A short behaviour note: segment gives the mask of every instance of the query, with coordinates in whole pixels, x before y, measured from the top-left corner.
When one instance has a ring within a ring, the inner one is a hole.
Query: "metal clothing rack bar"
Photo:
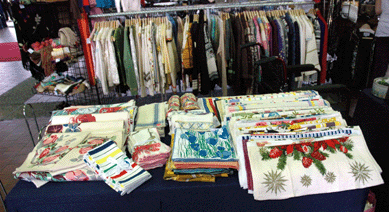
[[[4,211],[7,212],[6,206],[4,201],[6,196],[7,196],[7,193],[3,184],[0,179],[0,185],[1,189],[4,194],[4,198],[3,195],[0,191],[0,193],[1,201],[4,208]]]
[[[25,120],[27,126],[29,131],[32,142],[34,147],[35,147],[35,143],[34,140],[31,130],[28,120],[27,121],[26,108],[27,106],[31,106],[30,107],[32,111],[32,115],[33,114],[36,126],[36,127],[39,133],[39,127],[36,117],[33,107],[31,104],[25,104],[23,108],[23,113]]]
[[[289,1],[281,1],[267,1],[251,2],[220,4],[211,4],[199,5],[177,6],[172,7],[154,8],[146,8],[139,11],[124,12],[116,13],[112,13],[92,15],[88,16],[91,18],[110,17],[118,16],[135,15],[155,13],[166,13],[170,12],[191,11],[196,10],[217,9],[221,9],[238,8],[249,7],[272,6],[277,6],[298,5],[313,4],[316,2],[312,1],[297,2]]]
[[[39,128],[39,127],[36,116],[34,110],[33,106],[30,104],[25,104],[23,108],[23,114],[27,127],[29,131],[30,137],[32,141],[34,148],[36,144],[35,143],[30,126],[30,125],[27,118],[26,111],[27,106],[29,106],[31,108],[33,116],[36,126],[36,127],[38,134],[38,142],[42,137],[42,133],[44,129],[46,126],[41,127],[43,128]]]

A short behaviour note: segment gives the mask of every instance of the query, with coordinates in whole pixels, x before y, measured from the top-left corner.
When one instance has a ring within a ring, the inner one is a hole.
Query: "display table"
[[[246,190],[240,188],[236,174],[229,178],[218,178],[215,183],[183,182],[167,181],[163,180],[163,169],[159,168],[154,170],[150,170],[153,178],[129,194],[122,197],[103,182],[75,182],[49,183],[38,189],[31,183],[23,181],[19,181],[6,198],[6,203],[8,211],[111,211],[255,211],[310,211],[350,211],[357,212],[363,210],[369,189],[361,189],[327,194],[313,195],[283,200],[271,201],[255,201],[252,195],[248,194]]]
[[[272,212],[277,211],[298,212],[305,211],[309,212],[318,211],[342,211],[363,212],[369,190],[368,188],[325,194],[310,195],[282,200],[260,201],[254,200],[253,196],[239,186],[237,172],[227,178],[217,178],[215,183],[195,182],[185,182],[167,181],[163,179],[164,167],[149,170],[152,178],[128,195],[121,196],[102,181],[49,183],[37,189],[34,184],[20,180],[8,194],[5,201],[8,211],[83,211],[200,211],[267,211]],[[166,137],[165,143],[170,144],[170,137]]]
[[[389,164],[387,160],[389,135],[389,101],[378,98],[371,94],[371,89],[364,89],[361,93],[354,114],[353,124],[361,126],[366,142],[371,153],[377,162],[383,170],[382,175],[385,184],[371,188],[377,197],[377,206],[376,211],[387,211],[389,207],[389,187],[387,183],[389,182]]]

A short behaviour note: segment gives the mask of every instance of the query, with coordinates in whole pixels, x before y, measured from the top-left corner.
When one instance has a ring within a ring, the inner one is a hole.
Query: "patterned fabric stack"
[[[168,160],[166,164],[165,171],[163,178],[165,180],[170,180],[182,182],[215,182],[216,177],[228,177],[229,173],[211,174],[207,173],[207,174],[199,172],[194,174],[184,173],[179,172],[179,171],[174,165],[172,161],[172,155],[171,155]],[[171,147],[172,149],[174,145],[174,141],[175,137],[173,133],[171,141]],[[194,168],[193,171],[195,171]]]
[[[84,160],[87,165],[96,172],[99,176],[103,178],[106,184],[122,195],[128,194],[138,187],[151,178],[151,175],[130,159],[122,152],[114,142],[110,140],[106,142],[100,146],[88,152],[84,156]]]
[[[118,120],[123,120],[125,124],[125,132],[128,134],[134,130],[134,123],[138,108],[135,105],[135,100],[130,101],[125,103],[112,104],[108,105],[97,105],[77,106],[73,106],[62,109],[64,110],[53,111],[51,119],[49,123],[51,125],[74,124],[88,122],[102,122]]]
[[[335,192],[370,187],[384,183],[380,175],[382,171],[369,152],[361,131],[359,127],[349,127],[339,112],[334,111],[326,101],[315,91],[296,92],[260,95],[243,98],[225,99],[221,100],[218,108],[221,112],[222,122],[227,124],[239,157],[239,181],[242,188],[247,189],[249,193],[253,194],[255,200],[283,199],[306,195]]]
[[[43,185],[50,181],[60,182],[69,181],[78,181],[101,180],[101,178],[89,168],[83,161],[83,155],[88,151],[95,148],[108,140],[113,140],[121,149],[124,145],[123,134],[123,128],[122,130],[99,132],[85,132],[63,133],[54,133],[45,135],[28,155],[26,159],[22,165],[16,169],[13,173],[16,178],[32,182],[38,187]]]
[[[220,126],[220,123],[213,113],[200,108],[199,101],[194,94],[190,93],[186,93],[180,97],[177,94],[171,97],[168,102],[168,108],[167,119],[169,123],[170,135],[174,134],[176,128],[206,131],[216,127]]]
[[[138,113],[136,124],[135,131],[139,131],[143,129],[153,128],[157,128],[159,133],[161,137],[165,137],[166,117],[167,105],[164,101],[163,103],[159,103],[149,104],[142,106],[139,107],[139,115]]]
[[[214,128],[215,124],[213,121],[213,114],[211,113],[205,113],[202,111],[194,110],[196,111],[173,111],[169,113],[167,119],[169,124],[169,128],[170,130],[169,135],[172,135],[175,131],[176,127],[177,128],[196,130],[200,130],[204,131],[209,130],[212,128]]]
[[[187,130],[179,128],[176,129],[175,134],[174,145],[171,160],[174,166],[173,172],[176,174],[216,174],[231,173],[231,169],[238,169],[238,161],[237,156],[228,132],[226,127],[216,129],[212,129],[208,131],[199,131]]]
[[[127,145],[128,150],[131,154],[134,161],[145,170],[153,169],[159,167],[161,167],[166,164],[166,162],[170,155],[171,148],[165,144],[161,142],[158,132],[157,128],[150,128],[131,133],[128,140],[128,147]]]
[[[49,124],[45,131],[45,136],[40,140],[21,166],[16,169],[13,174],[17,178],[32,182],[39,187],[50,181],[60,182],[67,181],[101,180],[101,178],[86,165],[82,159],[84,154],[88,151],[95,148],[108,140],[114,141],[119,148],[125,150],[126,146],[124,144],[127,138],[128,133],[132,131],[134,127],[134,119],[137,112],[136,102],[132,100],[124,103],[105,105],[73,106],[56,111],[53,111]]]

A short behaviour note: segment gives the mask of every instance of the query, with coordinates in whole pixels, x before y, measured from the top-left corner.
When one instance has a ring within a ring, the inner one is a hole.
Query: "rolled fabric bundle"
[[[170,112],[175,111],[179,111],[180,109],[180,97],[178,95],[174,95],[170,97],[168,101],[168,110],[166,114],[166,117]]]
[[[187,93],[180,97],[181,104],[181,108],[184,110],[191,110],[200,109],[199,105],[198,107],[197,99],[195,95],[191,93]]]

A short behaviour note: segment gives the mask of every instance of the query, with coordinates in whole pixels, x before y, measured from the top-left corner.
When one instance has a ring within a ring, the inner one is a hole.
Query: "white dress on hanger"
[[[112,28],[110,28],[106,36],[106,48],[105,50],[107,58],[107,76],[108,86],[110,87],[114,87],[112,86],[120,84],[120,81],[118,72],[118,68],[115,54],[115,50],[114,45],[112,39],[112,33],[116,30]]]
[[[162,31],[161,25],[157,25],[156,28],[157,26],[156,32],[157,30],[156,36],[156,40],[158,59],[159,73],[158,73],[160,77],[160,88],[162,93],[165,94],[166,89],[165,88],[166,83],[165,72],[163,62],[162,49],[162,45],[160,44],[164,41],[162,41],[162,36],[161,29]]]
[[[176,80],[177,76],[175,68],[176,68],[175,63],[173,47],[173,43],[174,41],[173,36],[172,25],[170,21],[167,21],[166,35],[167,47],[169,53],[170,73],[171,78],[172,82],[172,91],[175,92],[177,91],[176,86]]]
[[[106,32],[107,28],[105,27],[100,29],[96,37],[96,50],[95,54],[96,58],[96,63],[95,70],[96,76],[100,81],[102,88],[102,90],[104,95],[108,95],[109,92],[106,77],[107,77],[106,74],[105,70],[106,68],[105,63],[104,44],[101,39],[102,37]]]

